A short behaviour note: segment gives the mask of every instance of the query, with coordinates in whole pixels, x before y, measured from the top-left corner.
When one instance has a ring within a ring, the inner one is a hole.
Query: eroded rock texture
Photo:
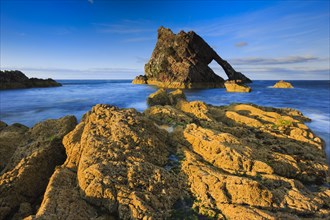
[[[330,192],[327,181],[329,169],[325,156],[323,141],[312,132],[303,122],[310,121],[298,111],[291,109],[278,109],[245,104],[235,104],[220,107],[208,105],[200,101],[188,102],[180,89],[169,93],[162,89],[149,97],[151,106],[142,114],[133,109],[122,109],[107,105],[96,105],[90,112],[86,113],[79,124],[62,139],[67,157],[63,165],[57,166],[52,176],[43,169],[45,165],[41,156],[47,153],[47,159],[56,153],[49,148],[43,147],[38,151],[16,151],[1,177],[1,212],[14,219],[30,215],[26,219],[194,219],[262,219],[327,219],[330,214]],[[43,193],[35,189],[41,182],[48,184],[39,209],[31,199]],[[45,136],[41,126],[39,132],[28,132]],[[36,164],[42,165],[37,171]],[[31,156],[25,152],[34,152]],[[24,175],[30,169],[29,176]],[[3,130],[7,127],[0,124]],[[22,157],[15,153],[21,152]]]
[[[77,213],[84,219],[113,217],[123,219],[158,219],[170,216],[173,204],[182,196],[182,179],[165,169],[168,159],[170,149],[167,132],[157,127],[152,120],[148,119],[133,109],[121,109],[106,105],[97,105],[88,113],[84,117],[81,123],[70,133],[63,140],[68,157],[64,165],[55,172],[49,184],[41,207],[34,218],[46,218],[60,214],[60,219],[69,219]],[[65,197],[65,195],[72,194],[74,199]],[[67,176],[69,180],[62,176]]]
[[[48,120],[37,124],[30,129],[22,125],[15,124],[4,128],[0,131],[1,155],[1,164],[5,164],[5,168],[1,171],[0,180],[0,219],[20,219],[33,213],[40,202],[44,193],[50,177],[53,174],[55,166],[63,163],[66,157],[64,148],[61,142],[63,136],[73,129],[77,123],[74,116],[67,116],[57,120]]]
[[[252,81],[241,73],[234,70],[232,66],[228,62],[224,60],[198,35],[192,31],[186,33],[182,31],[175,35],[170,29],[160,27],[158,31],[158,40],[155,48],[149,61],[145,66],[145,76],[139,76],[132,82],[136,84],[144,84],[144,83],[161,87],[172,88],[201,88],[224,87],[224,79],[214,73],[212,69],[208,65],[214,60],[222,67],[227,75],[229,80],[240,80],[245,83]]]
[[[180,173],[185,176],[190,191],[195,198],[193,206],[198,213],[222,219],[327,219],[330,213],[330,189],[325,185],[329,167],[326,162],[323,141],[303,124],[309,120],[296,110],[268,108],[253,105],[235,104],[224,107],[211,106],[199,101],[188,102],[182,99],[174,106],[154,106],[146,110],[145,114],[156,121],[161,126],[170,126],[175,128],[171,134],[177,146],[177,155],[181,158]]]

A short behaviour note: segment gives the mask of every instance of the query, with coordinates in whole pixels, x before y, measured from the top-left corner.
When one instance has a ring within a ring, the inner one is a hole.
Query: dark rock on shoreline
[[[0,89],[16,89],[23,88],[44,87],[54,87],[61,86],[61,84],[52,79],[47,79],[29,78],[23,73],[20,71],[17,70],[13,71],[0,71]]]
[[[158,31],[158,40],[155,48],[149,61],[145,66],[145,76],[138,76],[133,81],[134,84],[146,84],[155,85],[159,87],[172,88],[205,88],[224,87],[224,79],[214,73],[212,69],[208,65],[214,60],[222,67],[230,80],[240,80],[245,83],[251,82],[251,80],[239,72],[235,71],[231,65],[220,57],[199,35],[192,31],[187,33],[183,31],[175,35],[170,29],[160,27]]]

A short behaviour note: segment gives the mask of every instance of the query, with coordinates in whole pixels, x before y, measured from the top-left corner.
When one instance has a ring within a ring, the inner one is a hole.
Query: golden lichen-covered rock
[[[280,80],[280,81],[276,83],[273,87],[274,88],[294,88],[290,82],[286,82],[282,80]]]
[[[147,78],[145,76],[141,75],[137,76],[134,80],[133,78],[132,84],[147,84]]]
[[[239,82],[235,81],[226,81],[225,84],[224,83],[227,92],[242,92],[247,93],[251,92],[251,88]]]
[[[133,109],[122,109],[107,105],[97,105],[89,112],[84,115],[80,123],[62,139],[68,157],[63,165],[56,168],[49,182],[39,210],[31,202],[24,200],[17,201],[15,219],[31,214],[27,219],[189,219],[199,218],[224,219],[327,219],[330,214],[330,191],[328,185],[329,167],[326,161],[323,141],[312,132],[304,123],[310,120],[294,109],[279,109],[248,104],[232,104],[228,106],[212,106],[200,101],[187,102],[182,91],[177,90],[169,94],[162,90],[162,95],[168,99],[167,105],[155,105],[140,113]]]
[[[147,102],[149,106],[160,105],[168,105],[170,104],[170,100],[168,95],[165,89],[160,89],[153,93],[147,98]]]
[[[235,104],[224,107],[209,106],[204,103],[196,102],[181,102],[175,106],[177,110],[172,109],[168,106],[156,106],[144,112],[147,116],[156,120],[159,125],[167,124],[175,127],[172,136],[173,141],[177,146],[177,154],[181,156],[181,174],[185,176],[190,191],[195,198],[192,207],[200,214],[219,219],[294,219],[307,217],[311,219],[326,219],[330,213],[329,206],[330,197],[327,187],[314,187],[310,190],[314,183],[320,185],[326,182],[329,168],[326,161],[322,141],[313,134],[304,123],[309,120],[296,110],[288,109],[279,109],[243,104]],[[180,120],[185,123],[175,123]]]
[[[90,218],[111,216],[123,219],[158,219],[170,216],[173,204],[183,195],[180,178],[164,168],[167,163],[170,149],[167,132],[157,127],[154,122],[132,109],[119,109],[115,107],[106,105],[96,105],[91,112],[87,113],[77,127],[65,137],[63,141],[67,154],[67,159],[63,166],[55,172],[45,194],[44,200],[35,218],[45,218],[59,214],[65,219],[70,218],[71,214],[77,212],[74,207],[83,204],[78,210],[84,209],[86,211],[81,213],[82,218]],[[74,204],[66,208],[66,204],[70,204],[67,198],[60,195],[74,194]],[[60,184],[64,180],[62,175],[71,175],[72,182]],[[61,200],[55,201],[59,196]],[[60,204],[62,199],[64,204]],[[60,210],[55,209],[59,206]]]
[[[1,173],[0,178],[0,219],[4,219],[13,216],[13,219],[20,219],[31,214],[36,207],[38,205],[48,183],[48,179],[52,174],[56,165],[62,164],[65,159],[65,155],[64,148],[61,142],[63,136],[73,129],[77,123],[75,116],[68,116],[55,120],[47,120],[39,123],[29,129],[18,125],[13,125],[0,131],[0,143],[5,143],[8,141],[6,145],[1,145],[1,147],[8,146],[10,142],[13,146],[17,146],[10,159]],[[19,135],[17,135],[17,142],[8,136],[9,129],[13,132],[19,131]],[[17,131],[17,126],[21,129]]]

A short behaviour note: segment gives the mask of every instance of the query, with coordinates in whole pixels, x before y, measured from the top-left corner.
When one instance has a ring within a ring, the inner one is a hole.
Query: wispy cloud
[[[287,56],[289,57],[277,58],[265,58],[251,57],[245,58],[231,59],[229,62],[235,65],[247,65],[245,64],[254,65],[267,65],[290,64],[301,63],[317,61],[323,61],[324,59],[318,57],[312,56]]]
[[[107,33],[122,34],[135,34],[150,33],[155,32],[156,28],[152,27],[153,25],[148,21],[142,20],[144,21],[138,21],[124,20],[121,22],[112,24],[100,23],[93,23],[96,27],[99,32]]]
[[[46,74],[48,78],[49,77],[56,79],[133,79],[135,76],[143,73],[143,69],[133,68],[118,68],[114,67],[96,68],[78,69],[70,68],[62,68],[30,67],[8,66],[6,67],[1,67],[1,70],[20,70],[24,72],[29,77],[36,77],[43,78]]]
[[[234,45],[237,47],[244,47],[248,45],[248,43],[246,42],[241,41],[243,42],[239,42]]]
[[[129,38],[122,41],[124,42],[141,42],[145,41],[156,40],[155,37],[138,37],[134,38]]]
[[[91,4],[94,4],[94,0],[89,0],[87,1]]]

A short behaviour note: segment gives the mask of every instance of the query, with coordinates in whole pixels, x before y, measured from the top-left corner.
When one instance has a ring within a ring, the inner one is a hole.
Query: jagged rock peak
[[[132,82],[136,84],[149,84],[169,88],[201,88],[224,87],[224,79],[214,73],[212,69],[208,65],[214,60],[222,67],[227,75],[229,80],[240,80],[245,83],[252,81],[240,72],[235,71],[231,65],[220,57],[200,36],[193,31],[187,33],[181,30],[178,34],[174,34],[169,28],[165,28],[161,26],[158,30],[158,40],[151,57],[147,64],[145,66],[145,76],[139,76]]]

